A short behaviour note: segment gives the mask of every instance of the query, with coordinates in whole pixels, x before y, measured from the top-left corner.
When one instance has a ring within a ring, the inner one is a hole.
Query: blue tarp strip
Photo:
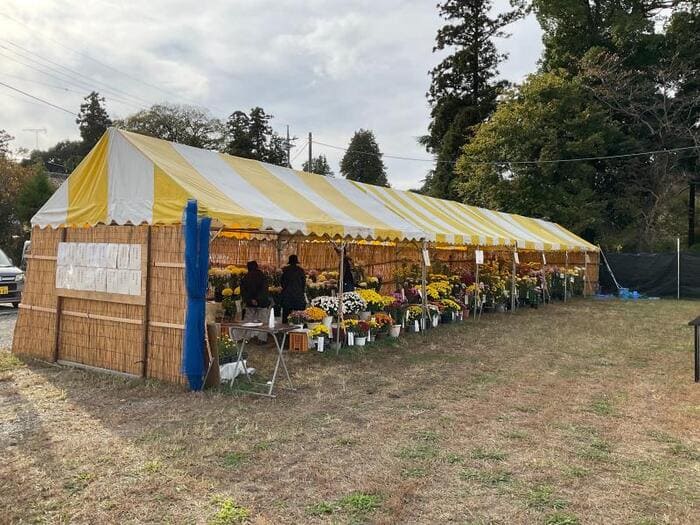
[[[205,318],[206,294],[208,278],[210,218],[197,219],[197,201],[189,200],[186,207],[184,221],[185,251],[185,280],[187,295],[187,304],[184,335],[182,363],[182,372],[187,377],[191,391],[197,391],[202,390],[205,370],[204,357]]]

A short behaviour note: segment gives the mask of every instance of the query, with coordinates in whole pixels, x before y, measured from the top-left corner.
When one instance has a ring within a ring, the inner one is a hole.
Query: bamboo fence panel
[[[147,377],[183,384],[184,378],[181,373],[182,344],[183,340],[186,303],[186,294],[184,268],[184,239],[181,227],[177,226],[153,227],[151,234],[150,289],[148,305],[149,311]],[[169,266],[158,266],[164,264]]]
[[[143,329],[139,322],[143,314],[143,306],[113,302],[65,297],[62,302],[58,348],[58,359],[136,375],[140,374],[143,343]],[[146,240],[147,226],[110,226],[100,225],[89,228],[69,228],[66,233],[66,241],[96,243],[102,242],[134,244],[143,244]]]
[[[13,353],[31,355],[39,359],[52,360],[56,317],[55,310],[57,298],[55,292],[55,260],[50,259],[56,255],[57,247],[60,237],[60,230],[34,228],[32,234],[31,258],[28,259],[24,290],[22,294],[22,303],[15,326],[13,340]],[[38,309],[28,309],[25,305],[32,305]],[[33,257],[51,257],[45,259]]]
[[[174,382],[182,382],[180,367],[186,292],[184,285],[184,243],[180,227],[153,227],[151,257],[148,262],[151,275],[150,292],[147,302],[150,321],[164,326],[151,327],[143,324],[145,306],[76,298],[64,298],[61,310],[57,359],[137,375],[141,373],[144,345],[144,335],[148,334],[146,376]],[[13,340],[13,352],[52,361],[56,326],[55,260],[30,258],[28,267],[27,282]],[[146,242],[148,226],[97,226],[92,228],[71,228],[66,231],[66,242],[104,242],[142,244]],[[32,256],[55,257],[61,231],[35,228],[32,233]],[[173,265],[164,267],[156,266],[160,262]]]
[[[26,309],[22,307],[19,311],[14,331],[12,352],[16,354],[27,355],[46,361],[51,361],[53,354],[53,345],[55,333],[55,313]]]

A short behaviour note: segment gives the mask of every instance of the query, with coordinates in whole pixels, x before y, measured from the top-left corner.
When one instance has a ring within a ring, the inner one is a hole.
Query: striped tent
[[[336,178],[325,177],[110,128],[87,156],[32,220],[32,224],[40,227],[87,226],[98,224],[180,224],[187,199],[197,199],[200,213],[211,216],[215,224],[232,229],[388,241],[424,240],[452,245],[509,246],[541,250],[574,250],[595,251],[596,247],[554,223],[470,206],[395,189],[379,187]]]

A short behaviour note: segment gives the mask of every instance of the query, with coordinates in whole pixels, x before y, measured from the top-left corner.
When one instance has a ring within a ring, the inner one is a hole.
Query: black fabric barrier
[[[606,253],[605,253],[611,269],[620,286],[631,291],[636,290],[649,296],[675,297],[677,292],[677,253]],[[680,257],[680,298],[700,298],[700,254],[681,252]],[[616,293],[617,289],[601,256],[600,273],[600,285],[602,293]]]

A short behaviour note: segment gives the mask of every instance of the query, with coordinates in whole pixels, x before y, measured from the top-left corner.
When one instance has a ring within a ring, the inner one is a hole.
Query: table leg
[[[277,334],[272,334],[276,347],[278,355],[272,378],[269,389],[268,395],[272,395],[280,363],[281,362],[291,389],[294,389],[284,360],[283,353],[283,346],[286,339],[286,333],[284,333],[282,339],[282,345],[281,347],[278,339]]]
[[[694,345],[694,379],[696,383],[700,382],[700,333],[699,328],[696,324],[694,327],[695,340]]]
[[[285,372],[286,377],[291,389],[294,390],[294,389],[288,370],[286,366],[286,362],[283,357],[283,352],[285,347],[286,337],[287,333],[284,333],[280,349],[279,349],[282,365]]]
[[[239,346],[239,351],[237,357],[237,367],[242,366],[246,377],[248,381],[249,383],[250,381],[250,376],[249,376],[246,364],[241,360],[242,356],[245,346],[246,340],[247,339],[243,338],[240,343]]]

